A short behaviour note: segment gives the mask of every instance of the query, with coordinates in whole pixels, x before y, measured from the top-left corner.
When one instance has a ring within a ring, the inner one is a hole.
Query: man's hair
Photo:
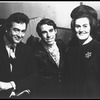
[[[39,36],[41,37],[41,33],[42,35],[41,30],[41,26],[45,24],[52,26],[53,26],[54,29],[58,28],[57,27],[54,21],[48,18],[44,18],[46,19],[42,19],[37,25],[36,30]]]
[[[14,22],[19,23],[26,23],[26,27],[27,29],[27,25],[29,22],[29,18],[26,14],[19,12],[18,12],[11,14],[6,20],[6,26],[8,30],[12,27],[12,23]]]

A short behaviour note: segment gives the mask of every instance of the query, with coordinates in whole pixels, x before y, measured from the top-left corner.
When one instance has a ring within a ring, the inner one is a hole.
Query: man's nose
[[[17,34],[19,37],[24,36],[24,33],[21,31],[20,30],[18,34]]]
[[[48,32],[47,35],[47,37],[50,37],[50,32]]]

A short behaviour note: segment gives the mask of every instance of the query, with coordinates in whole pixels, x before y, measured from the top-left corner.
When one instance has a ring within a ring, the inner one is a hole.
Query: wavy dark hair
[[[29,22],[29,18],[26,14],[19,12],[17,12],[12,14],[6,19],[6,26],[8,30],[12,27],[12,23],[14,22],[21,23],[26,23],[26,29]]]

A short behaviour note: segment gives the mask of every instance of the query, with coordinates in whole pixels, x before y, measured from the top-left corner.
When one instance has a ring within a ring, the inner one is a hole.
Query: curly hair
[[[6,25],[7,29],[11,28],[12,26],[12,22],[22,23],[26,23],[26,27],[27,29],[27,25],[29,22],[29,18],[26,14],[19,12],[18,12],[11,14],[6,20]]]

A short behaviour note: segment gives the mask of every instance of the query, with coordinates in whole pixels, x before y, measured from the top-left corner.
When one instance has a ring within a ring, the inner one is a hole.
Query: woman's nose
[[[80,31],[82,32],[84,30],[83,27],[80,27]]]

